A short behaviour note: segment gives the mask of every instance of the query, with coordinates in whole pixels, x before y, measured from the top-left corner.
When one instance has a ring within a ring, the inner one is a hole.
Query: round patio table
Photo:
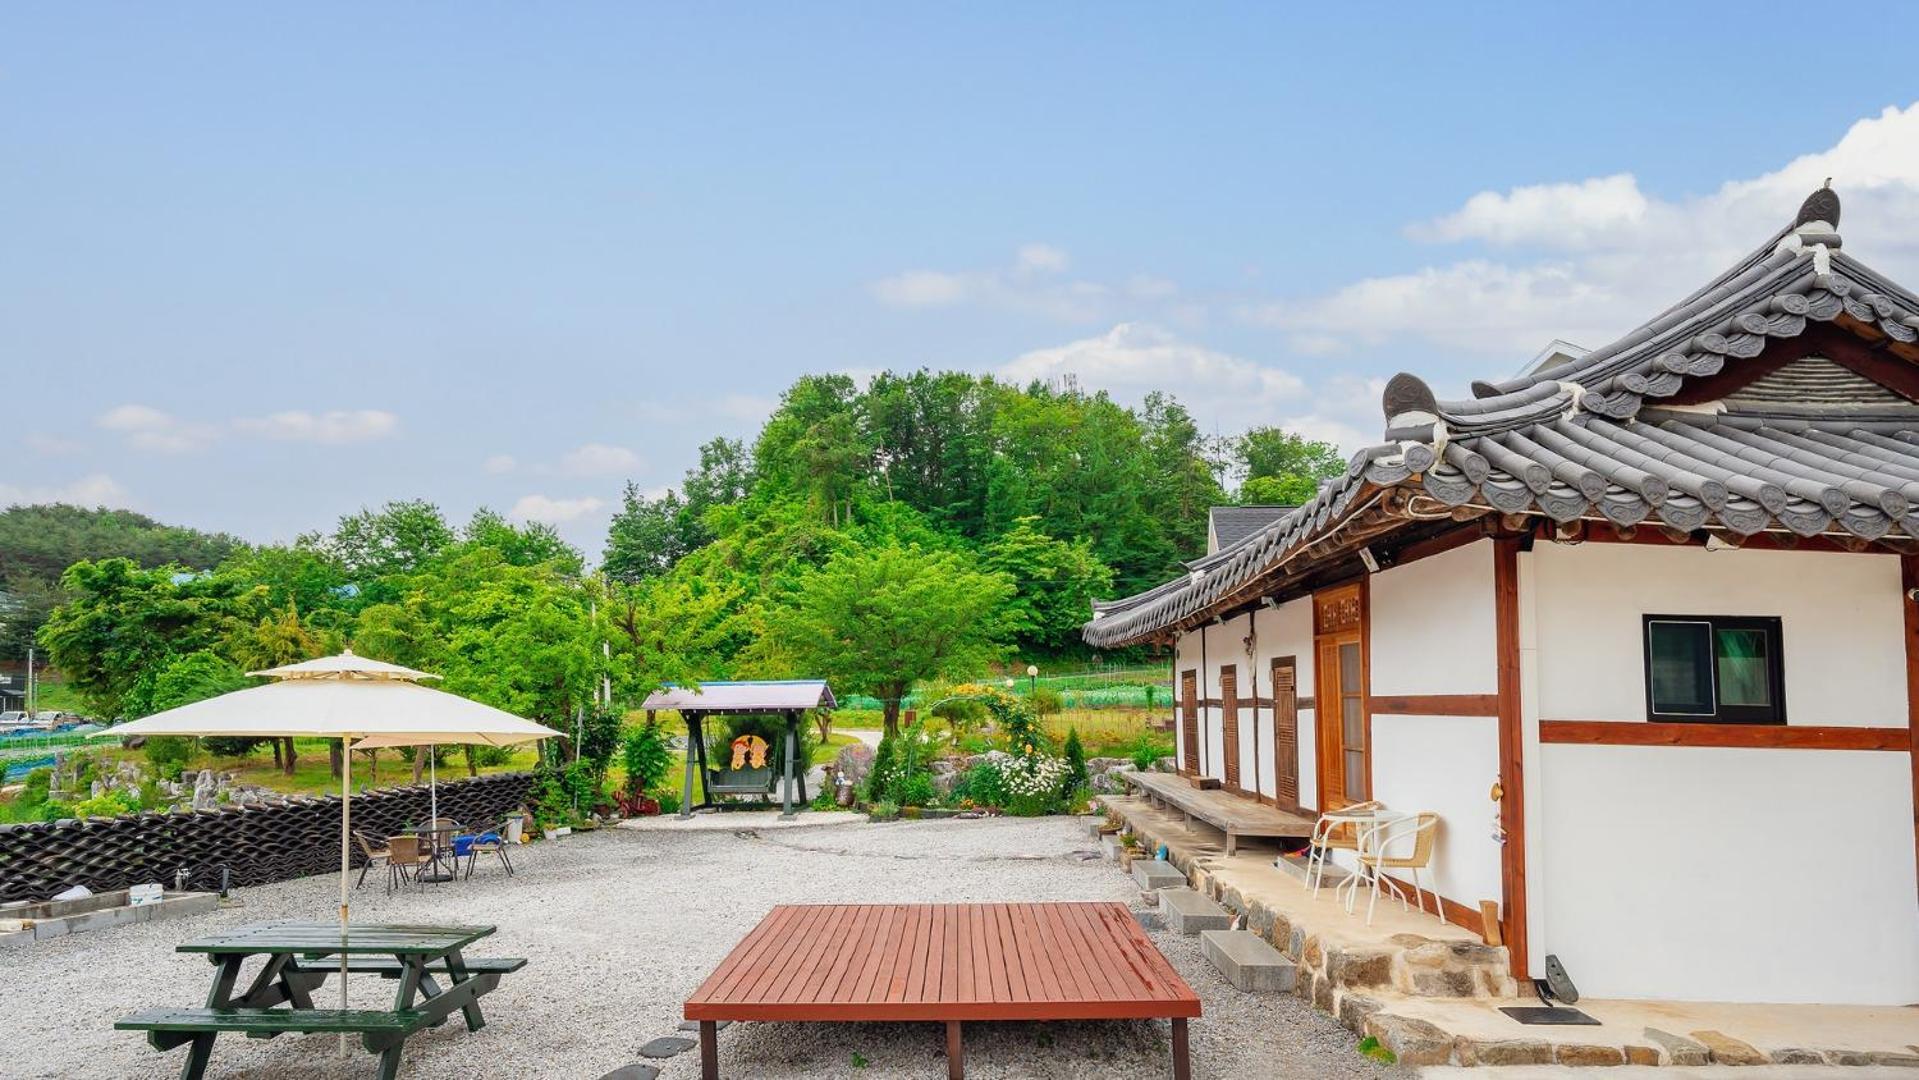
[[[458,824],[420,826],[405,830],[409,834],[418,836],[427,847],[430,859],[428,868],[431,872],[422,874],[420,880],[435,883],[453,881],[458,879],[456,860],[450,857],[453,850],[453,838],[463,830]]]

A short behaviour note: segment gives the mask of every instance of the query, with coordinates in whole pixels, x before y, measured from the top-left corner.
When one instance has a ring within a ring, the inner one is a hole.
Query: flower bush
[[[1000,767],[1000,780],[1006,794],[1006,811],[1016,816],[1040,816],[1056,812],[1060,809],[1062,788],[1068,775],[1068,767],[1063,759],[1044,754],[1035,753],[1015,756]]]

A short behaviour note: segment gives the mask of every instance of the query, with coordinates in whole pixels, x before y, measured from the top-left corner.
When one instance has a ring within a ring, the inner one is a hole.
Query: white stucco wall
[[[1376,796],[1393,810],[1403,812],[1430,810],[1441,816],[1430,880],[1443,895],[1475,910],[1480,900],[1498,900],[1501,895],[1500,844],[1493,838],[1497,809],[1487,793],[1498,778],[1497,719],[1490,717],[1374,715],[1373,783]]]
[[[1558,954],[1584,995],[1702,1000],[1899,1004],[1919,1002],[1919,912],[1916,908],[1909,760],[1903,752],[1552,745],[1541,746],[1538,786],[1544,819],[1538,891],[1528,899],[1544,914],[1533,952]]]
[[[1498,690],[1492,542],[1481,541],[1376,573],[1369,582],[1370,696],[1492,694]],[[1498,809],[1488,795],[1499,774],[1496,718],[1489,716],[1375,715],[1371,722],[1373,795],[1397,811],[1432,810],[1442,818],[1433,861],[1434,880],[1442,894],[1467,906],[1500,897],[1500,849],[1491,828]]]
[[[1493,593],[1493,543],[1488,539],[1381,571],[1370,579],[1370,694],[1379,695],[1488,694],[1497,692],[1495,605]]]
[[[1904,752],[1541,744],[1539,722],[1560,719],[1645,722],[1642,615],[1650,613],[1768,615],[1781,617],[1787,717],[1795,725],[1906,727],[1903,628],[1897,557],[1808,551],[1722,551],[1634,544],[1539,545],[1520,557],[1521,693],[1527,790],[1529,937],[1535,974],[1549,952],[1560,956],[1583,993],[1596,997],[1895,1004],[1919,1003],[1919,906],[1913,854],[1911,765]]]
[[[1260,676],[1260,696],[1269,699],[1274,695],[1271,680],[1272,661],[1280,656],[1296,657],[1297,696],[1303,700],[1314,696],[1314,655],[1312,632],[1312,607],[1310,598],[1298,598],[1274,608],[1263,608],[1256,611],[1257,649],[1254,665]],[[1302,806],[1314,807],[1314,744],[1313,711],[1301,708],[1298,715],[1299,794]],[[1272,709],[1261,708],[1259,728],[1260,793],[1266,796],[1277,797]]]
[[[1207,668],[1205,697],[1216,700],[1222,697],[1220,674],[1230,664],[1236,671],[1239,696],[1243,702],[1248,696],[1247,656],[1244,651],[1243,639],[1251,632],[1251,615],[1245,614],[1205,627]],[[1224,778],[1226,759],[1223,710],[1211,707],[1205,715],[1206,775]],[[1250,778],[1250,762],[1243,756],[1239,759],[1242,779]],[[1251,711],[1249,706],[1242,706],[1241,729],[1245,728]]]
[[[1543,719],[1646,721],[1642,616],[1646,614],[1752,615],[1781,617],[1787,718],[1792,725],[1905,727],[1904,653],[1899,564],[1896,555],[1764,550],[1708,551],[1699,547],[1593,543],[1574,546],[1540,543],[1530,555],[1537,600],[1538,714]]]
[[[1198,671],[1201,666],[1201,647],[1199,633],[1183,634],[1176,640],[1173,676],[1176,701],[1174,712],[1174,729],[1175,755],[1182,770],[1187,767],[1186,756],[1187,750],[1183,733],[1185,709],[1184,686],[1184,674],[1190,670]],[[1199,696],[1203,699],[1206,695],[1203,684],[1199,689]]]

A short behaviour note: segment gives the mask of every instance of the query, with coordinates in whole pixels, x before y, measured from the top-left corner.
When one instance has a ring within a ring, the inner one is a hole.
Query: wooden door
[[[1198,775],[1199,736],[1199,709],[1197,675],[1196,670],[1187,670],[1181,676],[1181,696],[1182,702],[1181,725],[1182,753],[1181,761],[1182,772],[1189,776]]]
[[[1316,727],[1317,763],[1321,810],[1334,809],[1370,798],[1370,743],[1366,698],[1366,668],[1363,583],[1327,590],[1315,596],[1315,636],[1317,659]]]
[[[1220,674],[1223,749],[1224,765],[1222,781],[1225,788],[1236,792],[1243,791],[1240,779],[1239,706],[1237,692],[1237,674],[1235,665],[1223,665]]]
[[[1298,705],[1296,656],[1277,657],[1272,661],[1271,678],[1274,724],[1276,801],[1284,809],[1299,810],[1298,759]]]

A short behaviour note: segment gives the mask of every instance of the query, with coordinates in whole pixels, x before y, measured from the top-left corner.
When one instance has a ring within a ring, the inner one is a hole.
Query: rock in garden
[[[650,1041],[640,1048],[640,1056],[652,1059],[662,1059],[671,1058],[695,1046],[695,1040],[679,1036],[661,1036]]]
[[[836,775],[843,776],[856,785],[863,782],[870,770],[874,754],[873,749],[863,744],[855,744],[844,747],[838,754],[835,763]]]

